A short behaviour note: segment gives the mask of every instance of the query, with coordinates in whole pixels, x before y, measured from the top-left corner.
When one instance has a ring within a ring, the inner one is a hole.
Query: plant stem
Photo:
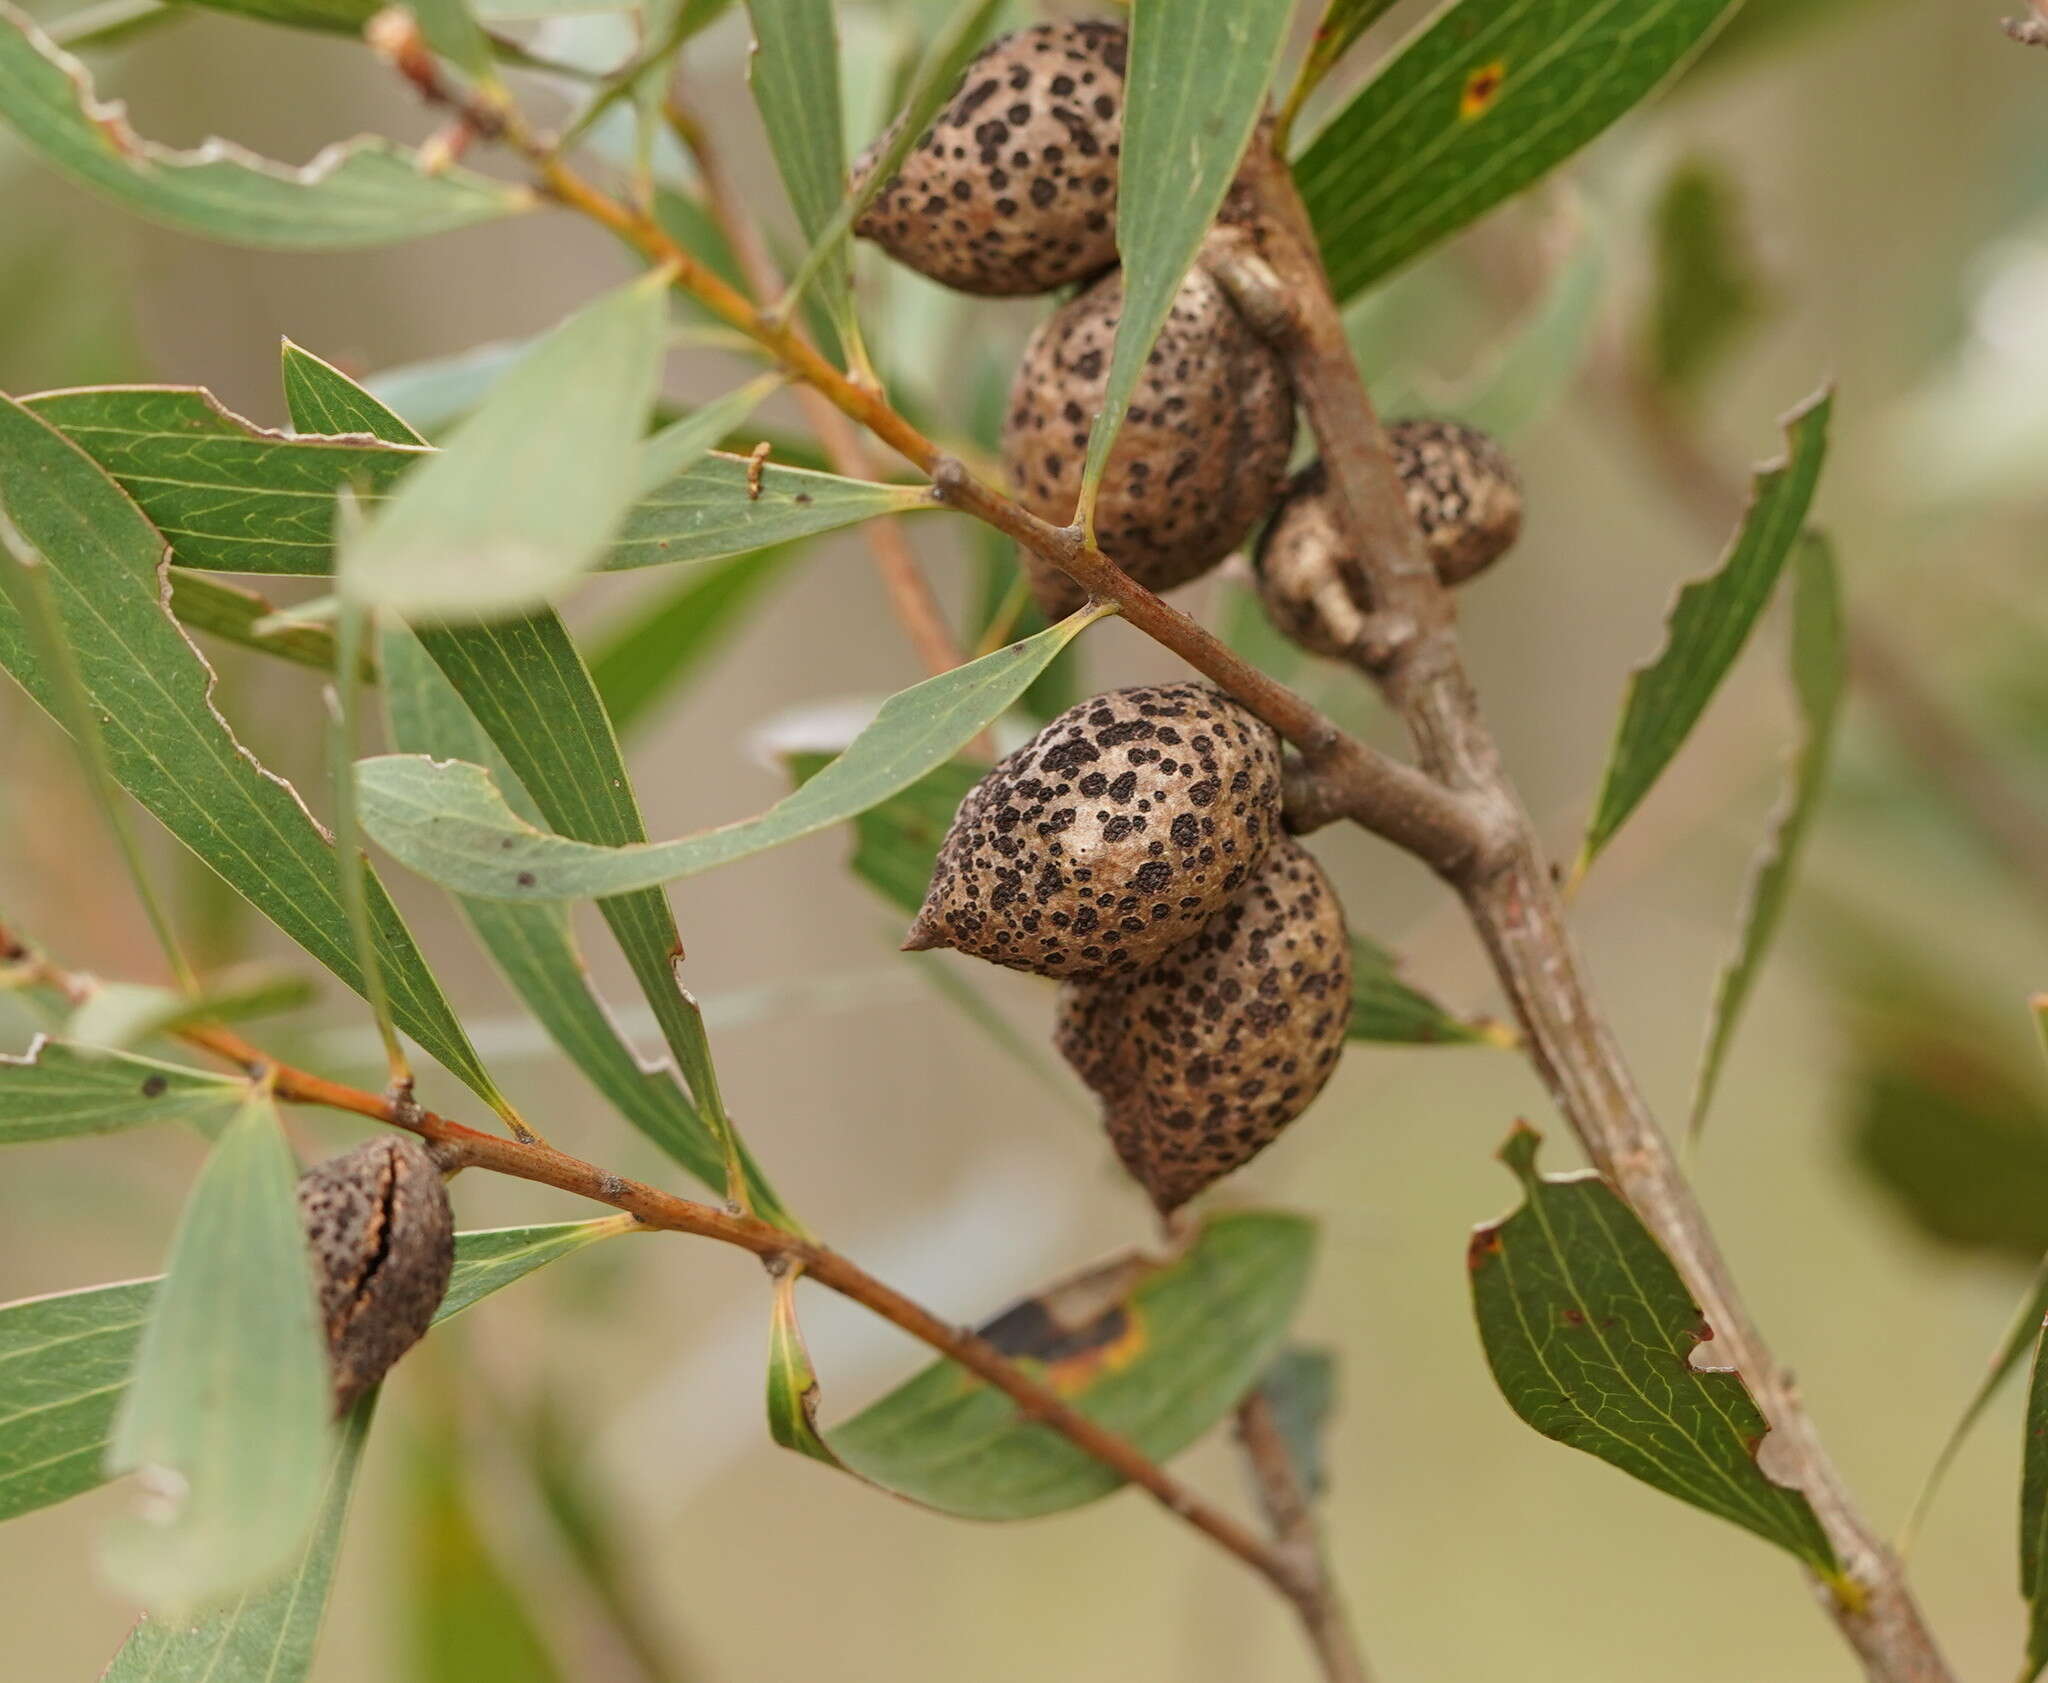
[[[1343,1601],[1331,1575],[1309,1492],[1304,1488],[1292,1454],[1264,1392],[1255,1389],[1238,1408],[1236,1422],[1239,1441],[1263,1509],[1277,1542],[1295,1554],[1313,1590],[1312,1604],[1301,1606],[1301,1615],[1328,1683],[1371,1683],[1371,1674],[1359,1649]]]
[[[645,1227],[706,1237],[747,1250],[766,1262],[800,1267],[813,1280],[867,1308],[1012,1398],[1024,1417],[1044,1424],[1162,1504],[1270,1581],[1309,1621],[1318,1592],[1291,1553],[1266,1542],[1168,1473],[1127,1440],[1082,1414],[971,1330],[952,1325],[827,1246],[752,1216],[683,1198],[613,1173],[536,1141],[524,1142],[471,1128],[403,1099],[370,1093],[281,1063],[224,1027],[202,1025],[179,1031],[180,1037],[256,1078],[266,1079],[278,1100],[333,1108],[408,1130],[437,1145],[445,1168],[475,1167],[550,1186],[627,1212]],[[80,981],[51,971],[59,986]]]
[[[1824,1452],[1788,1374],[1781,1370],[1746,1312],[1692,1190],[1639,1091],[1595,999],[1569,930],[1552,871],[1484,722],[1457,643],[1449,594],[1438,582],[1408,510],[1387,442],[1351,355],[1305,211],[1284,162],[1269,155],[1251,160],[1244,176],[1260,209],[1260,254],[1272,273],[1271,303],[1293,329],[1281,343],[1320,441],[1337,514],[1370,583],[1375,609],[1405,628],[1371,672],[1406,723],[1424,769],[1477,804],[1500,843],[1475,869],[1455,881],[1525,1032],[1532,1060],[1594,1165],[1618,1190],[1672,1258],[1713,1329],[1715,1347],[1748,1385],[1774,1429],[1776,1477],[1807,1495],[1836,1549],[1845,1583],[1815,1583],[1818,1595],[1873,1679],[1885,1683],[1948,1683],[1951,1678],[1895,1559],[1857,1511]]]

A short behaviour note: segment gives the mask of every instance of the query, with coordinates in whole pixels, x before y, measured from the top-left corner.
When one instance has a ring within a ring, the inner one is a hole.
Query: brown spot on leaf
[[[1498,96],[1506,78],[1506,65],[1497,60],[1471,71],[1459,104],[1461,120],[1472,121],[1484,114]]]

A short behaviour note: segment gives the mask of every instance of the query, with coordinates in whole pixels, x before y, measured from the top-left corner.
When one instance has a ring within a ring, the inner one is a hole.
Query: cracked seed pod
[[[320,1312],[327,1339],[337,1415],[344,1413],[427,1331],[447,1289],[453,1264],[453,1217],[441,1172],[426,1147],[408,1136],[382,1135],[314,1166],[299,1178],[299,1212],[315,1265]]]
[[[1190,581],[1220,562],[1271,508],[1282,492],[1296,425],[1293,388],[1280,356],[1253,332],[1215,279],[1198,266],[1185,279],[1143,371],[1105,468],[1094,518],[1100,548],[1142,584],[1161,592]],[[1019,502],[1044,519],[1064,526],[1075,514],[1093,416],[1102,404],[1123,293],[1120,271],[1063,306],[1032,336],[1013,382],[1002,439],[1002,455]],[[1021,555],[1038,601],[1051,618],[1080,606],[1084,596],[1070,579],[1027,551]]]
[[[1519,535],[1524,507],[1518,475],[1499,445],[1486,433],[1455,422],[1413,419],[1394,423],[1386,429],[1411,512],[1421,529],[1438,576],[1447,587],[1467,583],[1505,553]],[[1255,560],[1260,595],[1272,623],[1299,646],[1332,658],[1347,658],[1371,601],[1364,573],[1340,537],[1321,461],[1302,469],[1260,541]]]
[[[996,40],[968,66],[960,89],[857,222],[855,232],[876,242],[898,260],[943,284],[970,293],[1005,296],[1043,293],[1097,274],[1117,262],[1115,238],[1117,159],[1120,151],[1126,35],[1119,24],[1069,21],[1028,27]],[[855,165],[856,180],[865,175],[885,136]]]
[[[950,947],[1002,965],[1060,978],[1097,977],[1138,969],[1194,933],[1254,871],[1280,829],[1279,739],[1259,719],[1205,684],[1189,682],[1114,690],[1072,707],[996,766],[963,800],[941,849],[924,905],[905,942],[905,951]]]
[[[1197,934],[1139,973],[1065,987],[1056,1038],[1057,1047],[1103,1102],[1105,1124],[1119,1158],[1166,1214],[1263,1150],[1320,1093],[1343,1051],[1351,1006],[1351,949],[1341,906],[1319,864],[1292,836],[1275,840],[1258,871]]]

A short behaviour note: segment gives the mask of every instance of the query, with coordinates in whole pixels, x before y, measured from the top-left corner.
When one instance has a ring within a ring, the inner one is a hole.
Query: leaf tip
[[[1511,1170],[1524,1184],[1533,1184],[1537,1178],[1536,1157],[1544,1136],[1525,1120],[1518,1120],[1497,1154],[1497,1158]]]

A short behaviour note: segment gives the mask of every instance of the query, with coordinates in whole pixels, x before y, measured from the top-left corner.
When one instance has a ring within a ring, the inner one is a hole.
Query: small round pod
[[[1281,830],[1280,750],[1273,730],[1205,683],[1186,682],[1109,691],[1069,709],[990,771],[962,802],[941,848],[924,904],[904,944],[906,951],[948,947],[1009,967],[1060,978],[1099,977],[1140,969],[1201,928],[1256,869]]]
[[[991,43],[967,68],[960,89],[855,224],[855,230],[913,269],[955,290],[991,296],[1037,295],[1093,276],[1116,263],[1115,222],[1127,38],[1120,24],[1066,21],[1022,28]],[[890,137],[884,136],[855,164],[855,179],[864,178]]]
[[[1523,499],[1519,478],[1501,447],[1485,432],[1451,421],[1412,419],[1393,423],[1386,430],[1412,516],[1420,527],[1438,577],[1447,587],[1464,584],[1486,569],[1513,545],[1522,527]],[[1261,600],[1277,628],[1300,646],[1331,658],[1346,658],[1370,608],[1370,590],[1363,570],[1341,535],[1320,460],[1297,473],[1278,512],[1263,533],[1254,558]]]
[[[1196,935],[1141,972],[1064,988],[1055,1044],[1102,1102],[1106,1127],[1119,1158],[1163,1214],[1171,1212],[1261,1151],[1313,1101],[1333,1071],[1345,1045],[1351,1005],[1351,952],[1343,911],[1321,866],[1293,837],[1279,837],[1258,871]]]
[[[426,1333],[446,1292],[453,1268],[453,1217],[442,1174],[426,1147],[408,1135],[381,1135],[305,1171],[298,1184],[300,1215],[314,1263],[320,1311],[328,1346],[336,1415],[344,1413]]]
[[[1164,592],[1198,577],[1221,561],[1271,509],[1284,487],[1296,426],[1294,391],[1281,356],[1252,330],[1217,280],[1198,265],[1184,279],[1135,389],[1105,468],[1094,513],[1101,550],[1149,589]],[[1093,418],[1103,403],[1123,296],[1120,270],[1062,306],[1033,334],[1013,381],[1001,442],[1003,460],[1018,501],[1039,517],[1062,526],[1074,518]],[[1021,558],[1041,607],[1055,619],[1080,606],[1084,595],[1070,579],[1026,550]]]

